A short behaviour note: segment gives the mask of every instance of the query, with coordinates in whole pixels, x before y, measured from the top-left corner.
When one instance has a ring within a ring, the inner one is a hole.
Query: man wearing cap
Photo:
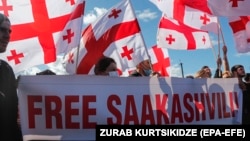
[[[239,86],[242,90],[243,96],[243,102],[242,119],[242,124],[250,124],[250,95],[249,91],[250,92],[249,88],[247,88],[245,83],[243,82],[243,78],[244,78],[246,74],[245,71],[244,66],[243,66],[239,64],[238,65],[234,65],[231,69],[232,77],[237,78],[238,78],[239,82]]]
[[[22,141],[23,139],[20,127],[18,123],[18,105],[17,88],[17,84],[16,79],[14,73],[12,69],[6,61],[0,60],[0,141]],[[11,26],[10,20],[4,15],[0,13],[0,53],[1,53],[5,52],[8,44],[10,40]]]
[[[244,66],[243,66],[239,64],[238,65],[234,65],[231,69],[231,70],[233,77],[242,78],[245,76],[245,71]]]

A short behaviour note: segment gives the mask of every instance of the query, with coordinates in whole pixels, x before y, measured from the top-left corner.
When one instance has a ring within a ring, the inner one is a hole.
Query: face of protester
[[[10,35],[11,31],[10,26],[11,26],[10,21],[6,18],[8,17],[4,17],[4,19],[0,25],[0,53],[5,52],[10,39]]]
[[[204,69],[206,76],[204,77],[210,78],[212,74],[210,68],[206,67],[208,68],[204,68]]]
[[[112,72],[117,71],[117,67],[116,63],[112,63],[114,62],[110,63],[110,64],[107,68],[105,72],[102,73],[102,75],[109,75],[109,72]]]
[[[140,70],[140,74],[141,72],[144,76],[148,76],[151,75],[152,72],[149,60],[145,60],[141,62],[138,67]]]
[[[150,67],[150,62],[148,60],[144,60],[146,61],[143,61],[139,64],[141,69],[146,70],[152,69]]]
[[[241,67],[237,68],[236,72],[238,77],[244,77],[245,76],[245,72],[244,67]]]

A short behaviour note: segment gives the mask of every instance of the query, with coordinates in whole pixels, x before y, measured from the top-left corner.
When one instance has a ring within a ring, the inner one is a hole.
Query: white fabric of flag
[[[250,14],[250,9],[249,11],[250,4],[250,0],[207,0],[208,2],[208,6],[211,10],[213,14],[213,15],[220,16],[224,16],[228,17],[233,16],[249,16]]]
[[[215,33],[218,33],[218,17],[206,12],[202,11],[202,9],[197,9],[196,7],[194,8],[187,5],[184,2],[176,0],[150,0],[159,10],[167,16],[167,17],[172,18],[187,25],[191,27]]]
[[[94,74],[93,70],[96,62],[103,56],[107,56],[115,59],[118,68],[121,76],[128,76],[130,70],[135,68],[138,63],[148,58],[147,54],[146,49],[138,22],[134,14],[134,12],[129,0],[124,0],[119,3],[111,8],[94,22],[85,28],[82,34],[81,44],[80,45],[79,50],[75,49],[67,54],[64,61],[66,70],[69,74]]]
[[[12,30],[10,42],[5,53],[0,54],[0,58],[8,62],[12,67],[15,73],[17,73],[35,66],[55,62],[57,55],[65,52],[71,48],[77,47],[80,41],[83,13],[85,4],[85,0],[65,1],[59,1],[45,0],[41,1],[37,0],[9,0],[0,2],[0,4],[3,8],[2,13],[9,17],[12,26],[11,27]]]
[[[233,36],[236,44],[235,46],[238,53],[245,53],[250,52],[250,17],[248,16],[240,16],[242,17],[234,16],[230,16],[232,17],[228,17],[229,24],[233,32]]]
[[[206,31],[204,31],[192,28],[174,19],[169,18],[163,15],[161,19],[160,20],[158,31],[157,40],[158,38],[157,45],[159,47],[165,47],[169,49],[184,50],[186,50],[207,49],[212,47],[209,35]]]

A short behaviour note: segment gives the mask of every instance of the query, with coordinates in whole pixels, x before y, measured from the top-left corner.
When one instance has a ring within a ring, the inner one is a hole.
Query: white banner
[[[108,125],[109,124],[128,124],[133,125],[138,124],[157,125],[176,124],[189,124],[193,125],[204,124],[223,124],[227,125],[236,124],[241,124],[242,102],[241,91],[238,86],[237,79],[232,78],[224,79],[200,79],[161,77],[163,78],[153,77],[113,77],[101,76],[79,75],[38,75],[36,76],[21,76],[18,87],[18,94],[20,106],[20,114],[22,131],[24,136],[24,140],[37,139],[70,140],[95,140],[95,125],[100,124]]]

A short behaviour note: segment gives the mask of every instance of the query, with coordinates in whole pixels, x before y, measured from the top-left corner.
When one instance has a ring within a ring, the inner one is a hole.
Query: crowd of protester
[[[250,77],[249,73],[246,73],[243,65],[239,64],[233,65],[230,70],[230,67],[227,56],[227,47],[223,45],[222,49],[223,53],[223,57],[222,59],[219,55],[216,62],[217,63],[217,67],[215,71],[214,76],[212,77],[212,72],[209,66],[202,66],[200,70],[199,70],[193,75],[189,75],[185,77],[194,79],[197,78],[238,78],[239,87],[242,91],[243,95],[243,107],[242,124],[250,124]],[[94,69],[94,73],[95,75],[112,76],[119,76],[120,74],[117,68],[117,64],[115,60],[112,58],[103,55],[95,65]],[[152,67],[151,61],[149,59],[141,62],[136,66],[136,69],[129,74],[129,77],[149,77],[154,76],[161,77],[161,76],[160,72],[154,71]],[[57,74],[46,69],[46,71],[38,73],[36,74],[38,75],[53,74]]]

